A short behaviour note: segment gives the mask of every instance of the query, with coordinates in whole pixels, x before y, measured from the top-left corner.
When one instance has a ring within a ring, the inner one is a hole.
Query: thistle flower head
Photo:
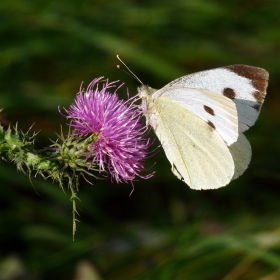
[[[80,90],[74,102],[66,112],[67,118],[72,121],[68,124],[74,128],[72,135],[80,136],[81,135],[94,135],[94,140],[92,144],[88,145],[88,151],[86,156],[86,160],[90,160],[90,166],[96,163],[99,167],[99,172],[105,171],[111,175],[111,178],[118,182],[127,182],[131,181],[137,176],[144,178],[148,178],[152,175],[140,176],[140,172],[144,169],[144,161],[148,154],[148,149],[150,146],[150,140],[145,138],[146,128],[141,124],[142,112],[135,103],[136,97],[130,99],[126,102],[118,99],[117,91],[120,87],[116,87],[116,82],[109,83],[108,80],[99,85],[103,77],[99,77],[91,82],[86,91]],[[108,91],[115,87],[113,94]]]

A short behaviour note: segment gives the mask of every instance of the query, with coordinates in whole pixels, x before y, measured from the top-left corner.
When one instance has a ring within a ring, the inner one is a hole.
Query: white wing
[[[157,135],[160,140],[165,151],[166,155],[172,166],[172,170],[175,175],[182,179],[193,189],[215,189],[227,185],[231,180],[234,174],[234,161],[227,145],[218,133],[213,127],[191,111],[175,102],[163,97],[158,97],[150,107],[149,112],[147,116]]]
[[[207,90],[202,90],[176,87],[172,86],[173,87],[165,87],[164,90],[160,90],[160,99],[169,99],[169,102],[174,102],[183,107],[188,109],[201,118],[206,122],[211,124],[216,130],[228,145],[230,145],[237,141],[238,135],[238,119],[237,114],[236,107],[233,101],[228,98],[211,91]],[[156,96],[157,92],[153,95],[153,99]]]
[[[239,131],[244,132],[245,131],[254,124],[258,116],[266,94],[266,90],[268,82],[268,72],[261,68],[244,65],[230,65],[232,66],[223,67],[191,74],[177,79],[166,85],[166,86],[154,93],[153,98],[155,99],[174,87],[193,88],[204,89],[212,91],[225,96],[233,100],[236,104],[239,120]]]
[[[232,179],[236,179],[237,178],[244,173],[245,170],[247,169],[251,159],[252,152],[251,147],[249,142],[246,138],[243,133],[240,133],[240,134],[237,141],[230,146],[229,149],[232,155],[234,161],[235,169],[234,175]]]

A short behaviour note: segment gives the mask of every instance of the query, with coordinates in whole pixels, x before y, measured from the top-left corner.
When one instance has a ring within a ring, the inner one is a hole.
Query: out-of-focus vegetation
[[[147,162],[147,168],[157,161],[153,169],[157,172],[152,179],[135,181],[135,191],[130,198],[131,185],[113,184],[109,181],[95,181],[93,186],[83,181],[80,190],[80,222],[74,243],[71,234],[72,228],[70,192],[63,193],[57,184],[37,178],[30,180],[16,171],[15,166],[2,162],[0,166],[0,279],[71,279],[75,280],[122,279],[152,279],[225,280],[246,279],[275,280],[280,279],[280,119],[279,114],[280,92],[280,3],[276,0],[240,1],[174,0],[160,1],[127,0],[115,1],[40,1],[9,0],[0,2],[0,108],[4,108],[4,115],[14,126],[18,120],[19,127],[25,132],[35,121],[33,130],[40,130],[38,148],[50,143],[48,137],[54,140],[65,120],[57,111],[58,105],[68,107],[83,81],[85,86],[96,77],[104,76],[112,80],[120,80],[125,82],[132,96],[136,93],[137,82],[116,68],[118,62],[114,55],[119,54],[143,82],[155,88],[161,87],[173,79],[186,74],[215,67],[240,63],[263,67],[270,72],[270,80],[267,97],[258,122],[246,134],[253,148],[253,157],[249,168],[242,177],[222,189],[210,191],[194,191],[175,178],[170,169],[170,165],[162,151]],[[126,91],[124,86],[122,98],[126,98]]]

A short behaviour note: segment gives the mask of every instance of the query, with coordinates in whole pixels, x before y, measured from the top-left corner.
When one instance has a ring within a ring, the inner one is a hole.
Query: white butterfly
[[[143,85],[139,87],[138,93],[142,100],[142,104],[147,121],[154,129],[171,164],[173,173],[194,189],[215,189],[227,185],[231,180],[240,176],[248,167],[251,157],[251,147],[243,132],[254,124],[259,114],[266,92],[268,81],[268,72],[260,68],[243,65],[233,65],[196,73],[178,78],[159,90]]]

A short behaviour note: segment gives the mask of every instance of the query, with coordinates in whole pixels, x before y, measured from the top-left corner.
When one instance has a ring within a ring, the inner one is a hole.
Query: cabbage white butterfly
[[[161,143],[167,157],[171,164],[173,173],[193,189],[215,189],[227,185],[230,181],[239,177],[247,168],[251,159],[251,147],[243,132],[250,128],[256,121],[266,94],[266,90],[268,83],[268,72],[261,68],[239,64],[203,71],[184,76],[175,80],[158,90],[142,84],[138,89],[138,93],[142,100],[142,106],[148,124],[152,126]]]

